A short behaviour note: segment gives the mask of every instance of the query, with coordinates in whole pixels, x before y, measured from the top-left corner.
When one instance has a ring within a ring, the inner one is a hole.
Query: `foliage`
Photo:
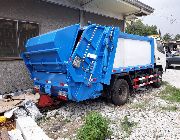
[[[170,85],[167,85],[165,89],[162,91],[161,90],[160,96],[164,99],[168,100],[169,101],[176,102],[180,102],[180,89],[177,88]]]
[[[177,34],[174,39],[176,42],[176,40],[180,40],[180,34]]]
[[[172,35],[171,35],[168,33],[167,33],[163,36],[163,40],[166,41],[171,41],[172,39]]]
[[[133,122],[131,122],[129,121],[127,116],[125,116],[121,123],[121,125],[124,131],[129,135],[131,134],[132,130],[133,127],[137,125],[137,123]]]
[[[143,36],[156,35],[158,34],[157,27],[158,26],[154,25],[151,26],[143,24],[141,20],[138,20],[136,21],[131,24],[128,24],[127,22],[126,32],[130,34],[135,34]]]
[[[162,110],[169,111],[177,111],[178,110],[177,106],[174,105],[174,106],[161,107]]]
[[[142,101],[144,102],[140,102],[132,104],[131,107],[135,109],[145,109],[147,107],[148,103],[147,101]]]
[[[77,134],[79,140],[103,140],[108,137],[109,137],[111,133],[108,129],[109,121],[100,114],[96,112],[91,112],[91,113],[87,115],[85,119],[85,123],[80,129],[78,132],[78,136]]]
[[[170,84],[166,81],[162,81],[162,85],[166,86]]]

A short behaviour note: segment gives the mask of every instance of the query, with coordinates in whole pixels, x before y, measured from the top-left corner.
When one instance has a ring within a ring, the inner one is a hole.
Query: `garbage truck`
[[[149,85],[156,87],[160,87],[162,80],[162,74],[164,70],[164,66],[160,63],[156,64],[156,58],[161,59],[160,56],[156,56],[155,53],[157,50],[156,40],[154,38],[129,34],[120,31],[119,27],[107,26],[102,26],[97,24],[93,24],[83,27],[78,24],[77,24],[63,28],[29,39],[26,44],[26,51],[22,53],[22,57],[29,71],[34,83],[34,91],[40,93],[41,97],[45,97],[42,100],[42,104],[50,103],[51,96],[63,100],[69,100],[79,102],[84,100],[96,98],[100,96],[104,96],[111,100],[116,105],[122,105],[126,103],[131,92],[141,87]]]

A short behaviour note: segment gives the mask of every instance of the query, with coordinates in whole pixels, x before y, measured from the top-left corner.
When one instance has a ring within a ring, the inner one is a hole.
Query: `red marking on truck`
[[[60,83],[60,86],[64,86],[64,83]]]
[[[62,95],[59,95],[58,98],[59,99],[67,101],[67,97]]]
[[[134,82],[138,82],[139,80],[139,78],[135,79],[133,79]]]
[[[92,81],[95,82],[98,80],[95,78],[93,78]]]
[[[149,79],[149,76],[145,76],[146,79]]]
[[[161,80],[157,79],[159,75],[160,74],[155,74],[153,75],[149,75],[142,77],[133,79],[134,84],[133,88],[136,89],[140,87],[148,85],[153,83],[158,82]],[[143,81],[144,79],[144,83],[139,83],[139,81]]]
[[[38,102],[38,106],[44,108],[42,107],[52,106],[53,105],[53,101],[49,95],[42,94],[41,93],[40,98]]]
[[[139,85],[136,85],[132,87],[135,89],[139,88]]]

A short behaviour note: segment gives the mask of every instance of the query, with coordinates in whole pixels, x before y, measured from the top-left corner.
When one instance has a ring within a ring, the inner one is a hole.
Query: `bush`
[[[109,136],[110,136],[110,131],[108,131],[108,129],[109,121],[100,114],[96,112],[91,112],[91,113],[87,115],[85,119],[85,124],[79,129],[81,130],[79,130],[77,135],[79,140],[103,140]]]

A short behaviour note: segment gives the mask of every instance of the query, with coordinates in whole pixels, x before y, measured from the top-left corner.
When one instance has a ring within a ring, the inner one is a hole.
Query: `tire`
[[[154,88],[158,88],[161,87],[162,83],[162,71],[159,71],[158,67],[156,70],[155,68],[155,74],[158,74],[159,75],[157,79],[158,79],[158,82],[153,83],[152,85]]]
[[[169,69],[170,67],[169,63],[166,61],[166,69]]]
[[[113,86],[112,93],[112,102],[116,105],[123,105],[127,102],[129,95],[129,86],[126,80],[122,79],[117,79],[114,84]]]

